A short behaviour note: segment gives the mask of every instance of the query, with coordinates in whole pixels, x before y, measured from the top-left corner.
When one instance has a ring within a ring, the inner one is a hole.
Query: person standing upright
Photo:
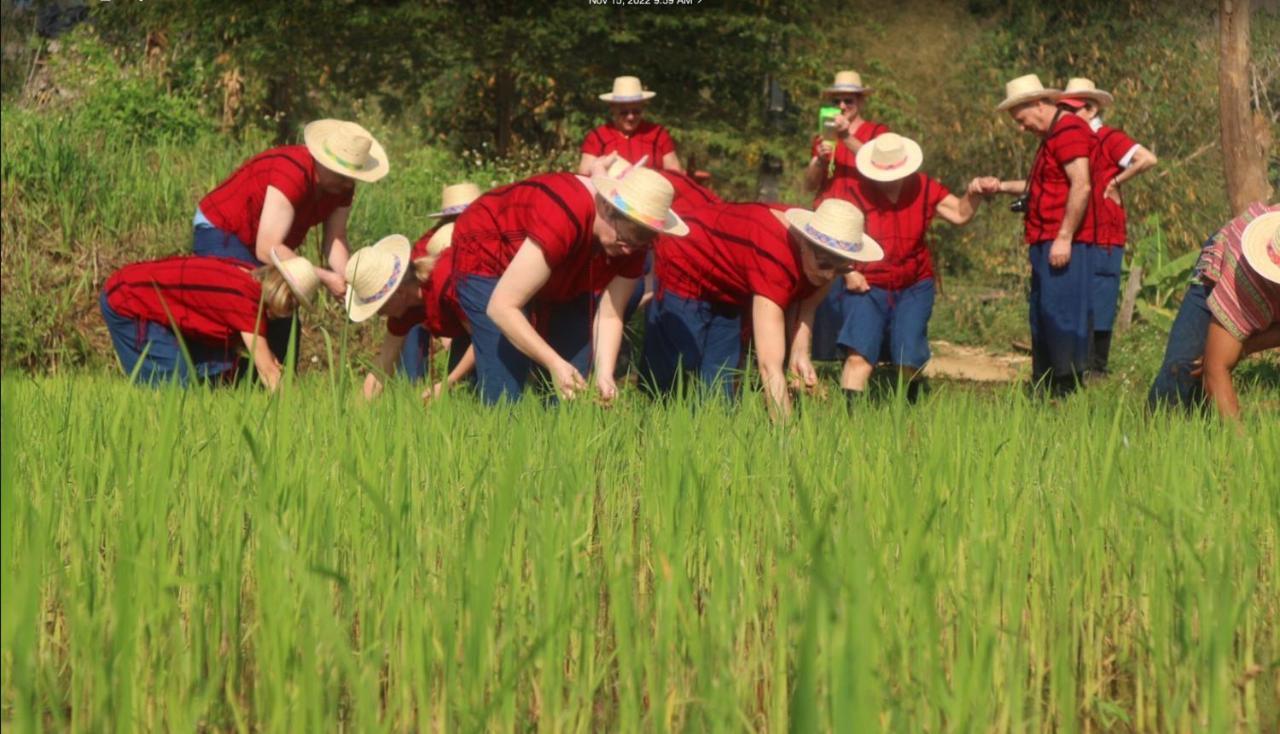
[[[864,86],[858,71],[837,71],[832,85],[823,90],[823,98],[838,106],[840,112],[832,121],[828,139],[823,135],[815,136],[812,143],[812,155],[804,173],[805,187],[816,194],[812,205],[815,209],[824,199],[833,197],[849,200],[848,186],[855,176],[857,164],[855,156],[865,143],[890,130],[888,126],[864,119],[862,113],[866,99],[875,90]]]

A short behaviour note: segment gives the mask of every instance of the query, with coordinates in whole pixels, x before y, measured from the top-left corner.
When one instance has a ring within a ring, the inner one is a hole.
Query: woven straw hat
[[[1071,78],[1062,92],[1062,100],[1079,99],[1092,101],[1100,107],[1110,106],[1115,100],[1109,92],[1097,89],[1093,81],[1086,78]]]
[[[350,319],[354,322],[361,322],[374,315],[396,290],[409,269],[410,263],[411,244],[407,238],[399,234],[385,237],[374,245],[360,249],[349,258],[344,276],[348,284],[345,303]]]
[[[844,94],[868,94],[874,91],[874,88],[864,87],[859,73],[851,70],[843,70],[836,73],[832,84],[823,90],[824,97],[834,96]]]
[[[353,122],[331,119],[324,119],[309,123],[304,129],[304,141],[312,156],[324,167],[336,173],[359,181],[374,182],[385,176],[389,170],[389,164],[384,149],[365,128]]]
[[[997,111],[1005,111],[1022,103],[1039,99],[1048,99],[1055,102],[1062,92],[1056,89],[1045,88],[1037,74],[1029,74],[1014,79],[1006,84],[1006,97],[997,107]]]
[[[442,193],[441,210],[427,215],[432,218],[439,218],[459,215],[465,210],[467,206],[482,195],[480,188],[475,184],[470,182],[463,182],[443,187]]]
[[[428,241],[427,246],[427,255],[433,257],[438,255],[451,246],[452,237],[454,229],[454,222],[449,222],[437,228]]]
[[[884,253],[880,245],[864,231],[865,217],[858,208],[848,201],[832,198],[822,201],[816,211],[798,208],[787,210],[784,215],[790,225],[817,247],[845,259],[858,262],[875,262],[883,259]]]
[[[856,155],[856,165],[859,172],[865,177],[873,181],[888,182],[899,180],[913,174],[920,168],[923,158],[921,147],[914,141],[893,133],[884,133],[862,147]]]
[[[271,264],[281,273],[286,284],[296,297],[301,305],[310,306],[314,300],[314,296],[320,285],[320,281],[314,267],[306,258],[300,256],[281,261],[273,248],[270,253]]]
[[[592,177],[592,183],[601,197],[624,216],[652,230],[675,236],[685,236],[689,231],[687,225],[670,208],[675,195],[671,183],[659,173],[647,168],[634,168],[623,178],[617,179],[606,176]]]
[[[1255,218],[1246,228],[1242,235],[1242,252],[1249,267],[1264,278],[1276,284],[1280,284],[1280,211],[1272,211]]]
[[[639,79],[634,76],[621,76],[614,79],[612,92],[599,95],[601,100],[611,103],[622,103],[646,101],[656,96],[655,92],[644,90]]]
[[[638,162],[633,163],[615,154],[616,158],[609,166],[607,172],[608,177],[614,179],[621,179],[632,170],[644,167],[648,159],[648,154],[644,154]]]

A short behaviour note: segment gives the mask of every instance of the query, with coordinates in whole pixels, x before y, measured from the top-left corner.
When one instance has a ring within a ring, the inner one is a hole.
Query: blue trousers
[[[649,306],[646,321],[641,372],[649,389],[659,395],[673,391],[680,373],[697,373],[705,387],[722,390],[726,398],[732,399],[736,392],[737,382],[736,377],[741,357],[741,339],[742,317],[741,310],[735,307],[684,298],[661,289]]]
[[[1089,246],[1084,243],[1072,243],[1070,264],[1060,269],[1049,266],[1049,252],[1052,242],[1044,241],[1028,247],[1032,275],[1029,296],[1029,322],[1032,345],[1032,379],[1038,383],[1043,379],[1054,392],[1065,393],[1075,389],[1088,366],[1093,333],[1090,311],[1090,280]]]
[[[241,241],[235,234],[218,229],[207,220],[198,208],[193,225],[193,251],[195,255],[232,258],[259,267],[264,265],[256,256],[251,248]],[[274,356],[283,364],[286,357],[290,334],[295,321],[300,345],[301,321],[295,313],[292,317],[280,319],[270,319],[267,323],[267,343]]]
[[[843,323],[836,341],[840,347],[856,353],[872,364],[885,360],[900,366],[921,368],[931,356],[928,340],[928,325],[935,299],[935,284],[933,278],[927,278],[904,289],[892,290],[875,287],[865,293],[851,293],[844,289],[842,281],[838,281],[832,289],[839,288],[843,315]]]
[[[1091,245],[1089,249],[1091,279],[1090,298],[1093,326],[1092,355],[1090,369],[1097,372],[1107,372],[1110,347],[1121,284],[1121,275],[1125,248]]]
[[[239,371],[239,356],[229,349],[216,347],[195,340],[184,340],[192,363],[184,357],[178,338],[170,327],[159,323],[128,318],[116,313],[108,304],[106,293],[102,292],[99,301],[100,308],[124,373],[133,377],[138,384],[153,385],[174,381],[186,388],[193,378],[198,382],[217,381],[232,377]]]
[[[486,311],[498,278],[467,275],[460,278],[457,287],[458,300],[470,324],[472,345],[475,349],[477,387],[485,404],[495,404],[502,400],[519,401],[533,362],[508,339],[488,316]],[[545,317],[545,324],[540,323],[540,329],[550,346],[586,376],[589,370],[591,358],[592,296],[587,294],[567,303],[550,305],[539,310],[539,318]]]
[[[422,381],[427,375],[430,367],[428,356],[432,334],[421,324],[415,324],[406,336],[399,359],[398,372],[412,382]],[[471,343],[470,337],[454,338],[451,343],[447,369],[452,372]]]
[[[1163,406],[1189,408],[1202,406],[1205,398],[1200,378],[1190,375],[1195,362],[1203,357],[1209,326],[1214,318],[1206,303],[1211,287],[1198,283],[1193,283],[1187,290],[1170,331],[1162,364],[1149,390],[1148,405],[1153,410]]]

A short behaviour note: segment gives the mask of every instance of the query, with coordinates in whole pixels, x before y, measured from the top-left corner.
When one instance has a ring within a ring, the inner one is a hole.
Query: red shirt
[[[1092,203],[1096,213],[1094,220],[1095,228],[1092,241],[1096,244],[1123,247],[1127,240],[1127,217],[1123,206],[1105,197],[1104,193],[1107,186],[1123,169],[1120,163],[1138,143],[1121,130],[1103,125],[1096,132],[1098,143],[1091,164],[1091,171],[1093,184]]]
[[[1098,140],[1086,121],[1071,113],[1060,111],[1054,124],[1037,151],[1028,181],[1029,202],[1024,221],[1026,244],[1032,244],[1055,239],[1063,222],[1070,185],[1064,166],[1078,158],[1092,159]],[[1074,237],[1077,242],[1093,232],[1093,206],[1088,206]]]
[[[335,209],[352,206],[353,192],[342,195],[324,193],[320,190],[316,178],[316,162],[304,145],[272,148],[250,159],[201,200],[198,208],[216,228],[232,233],[252,250],[255,245],[267,187],[274,186],[293,204],[294,218],[283,244],[294,250],[299,246],[310,228],[325,221]]]
[[[391,334],[397,336],[406,336],[413,326],[424,321],[424,313],[422,307],[414,307],[397,316],[389,316],[386,320],[387,331]],[[411,247],[410,259],[411,263],[428,255],[428,245],[431,238],[443,223],[438,223],[418,239]],[[426,284],[419,284],[425,302]]]
[[[455,248],[449,248],[441,254],[423,287],[424,313],[424,324],[432,336],[458,338],[468,335],[464,313],[453,294],[453,276],[455,271],[456,253]]]
[[[643,273],[645,253],[640,251],[628,256],[612,258],[605,254],[593,234],[596,211],[596,196],[581,177],[567,173],[552,173],[535,176],[488,192],[472,203],[456,220],[452,248],[458,250],[455,263],[457,276],[472,275],[497,278],[501,276],[526,238],[538,243],[552,274],[537,294],[538,299],[547,302],[566,302],[584,294],[598,292],[617,276],[639,278]]]
[[[686,174],[673,171],[661,170],[658,172],[671,183],[675,193],[671,208],[677,215],[682,216],[687,212],[704,206],[723,203],[722,199],[709,189],[701,185],[692,177]]]
[[[820,286],[813,285],[804,274],[798,250],[790,242],[787,227],[773,213],[790,208],[783,205],[754,203],[731,203],[709,206],[689,212],[684,218],[690,229],[689,235],[681,238],[661,236],[656,246],[655,272],[660,292],[670,291],[683,298],[748,308],[754,295],[764,296],[783,308],[816,292]]]
[[[207,343],[219,345],[231,342],[242,332],[265,334],[266,313],[259,320],[259,306],[262,294],[261,285],[252,274],[254,267],[235,259],[199,256],[175,256],[127,265],[110,276],[104,285],[109,307],[123,317],[158,323],[170,327],[176,324],[183,337]]]
[[[934,275],[930,251],[927,245],[926,233],[940,202],[951,193],[944,185],[922,173],[918,172],[905,180],[897,201],[893,202],[871,181],[859,175],[850,183],[849,190],[855,204],[866,216],[865,231],[880,244],[884,251],[884,260],[872,263],[859,263],[857,270],[864,274],[869,284],[881,288],[896,290],[903,289]]]
[[[583,153],[599,157],[615,152],[628,161],[634,163],[647,154],[646,167],[662,170],[662,162],[665,155],[676,150],[674,142],[667,130],[663,126],[647,121],[642,121],[632,135],[628,136],[616,128],[611,121],[600,126],[587,133],[580,148]]]
[[[835,150],[835,165],[833,174],[829,174],[829,161],[821,157],[819,152],[822,136],[814,136],[811,146],[811,155],[819,157],[819,161],[822,166],[824,178],[812,205],[815,209],[824,199],[833,197],[849,200],[848,183],[856,178],[856,154],[838,140],[831,141]],[[865,144],[876,137],[890,131],[886,124],[864,121],[851,134],[857,140]]]

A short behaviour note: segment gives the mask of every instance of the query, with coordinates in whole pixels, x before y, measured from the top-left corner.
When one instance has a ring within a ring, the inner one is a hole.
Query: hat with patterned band
[[[398,288],[410,266],[411,244],[406,237],[397,234],[388,236],[371,246],[363,248],[352,255],[348,261],[345,272],[345,277],[348,284],[346,295],[346,307],[351,321],[359,323],[377,313],[380,308]]]
[[[855,156],[858,173],[871,180],[881,182],[890,182],[905,178],[916,172],[921,166],[923,158],[921,147],[914,141],[893,133],[884,133],[863,146]]]
[[[1085,100],[1092,101],[1099,107],[1107,107],[1114,103],[1114,98],[1110,93],[1098,89],[1092,80],[1085,78],[1071,78],[1062,92],[1059,102],[1078,103],[1082,106]]]
[[[847,260],[859,262],[875,262],[883,259],[884,253],[880,245],[864,232],[865,218],[862,211],[848,201],[831,198],[823,201],[815,211],[797,208],[787,210],[784,215],[789,224],[800,234],[817,247]]]
[[[1273,283],[1280,284],[1280,211],[1273,211],[1261,215],[1250,222],[1242,234],[1241,247],[1245,260],[1250,268],[1264,278]]]
[[[599,94],[599,99],[613,104],[639,102],[647,101],[657,95],[655,92],[644,90],[639,79],[634,76],[622,76],[615,78],[611,93]]]
[[[344,176],[363,182],[374,182],[385,176],[389,170],[389,164],[384,149],[365,128],[353,122],[331,119],[324,119],[309,123],[304,129],[304,140],[307,148],[315,160],[327,169]]]
[[[689,231],[687,225],[670,208],[675,195],[671,183],[659,173],[647,168],[634,168],[619,180],[606,176],[595,176],[591,180],[598,194],[615,209],[628,218],[652,230],[675,236],[685,236]]]
[[[432,218],[439,218],[456,216],[461,214],[469,204],[482,195],[480,188],[476,184],[469,182],[463,182],[443,187],[442,193],[441,210],[427,215]]]
[[[848,70],[843,70],[836,73],[832,84],[823,90],[823,97],[829,97],[847,94],[870,94],[875,89],[863,86],[859,72]]]

